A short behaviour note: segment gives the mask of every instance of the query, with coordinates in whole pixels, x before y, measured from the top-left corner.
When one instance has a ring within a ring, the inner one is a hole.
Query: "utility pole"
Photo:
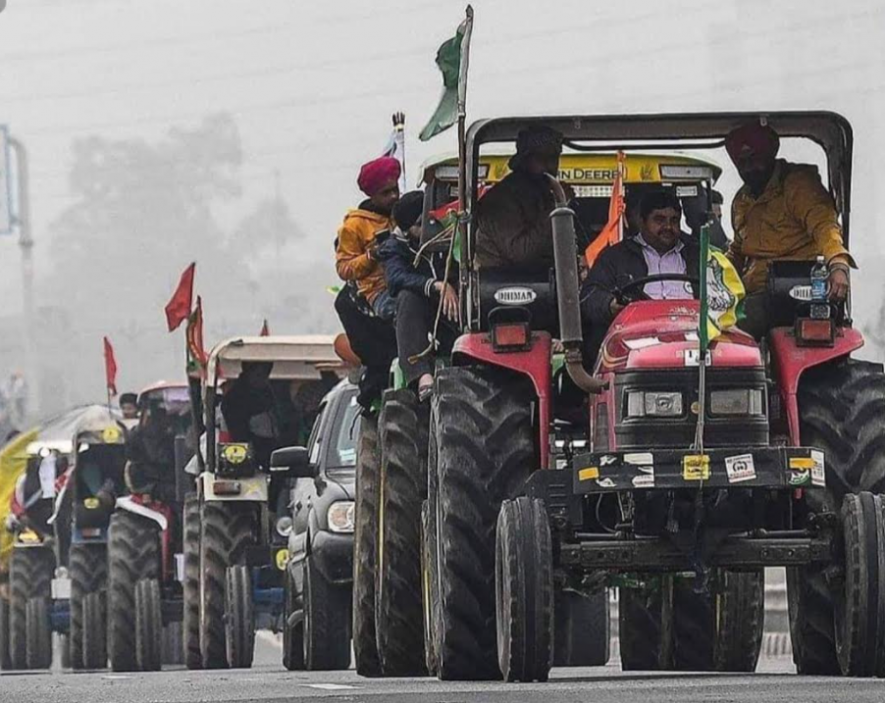
[[[25,367],[28,392],[28,416],[34,417],[39,415],[39,368],[35,336],[36,326],[33,273],[33,249],[34,245],[31,229],[31,219],[29,189],[29,168],[27,151],[23,143],[14,138],[9,138],[9,146],[15,151],[17,171],[16,188],[18,203],[14,218],[19,230],[19,245],[21,252],[22,298],[22,312],[25,347]]]

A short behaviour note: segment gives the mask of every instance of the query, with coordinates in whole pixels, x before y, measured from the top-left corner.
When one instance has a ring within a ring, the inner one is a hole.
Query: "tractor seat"
[[[482,268],[477,272],[479,295],[479,314],[482,331],[489,330],[489,313],[496,308],[513,308],[520,307],[528,310],[531,316],[531,326],[533,330],[549,332],[554,338],[558,336],[557,304],[554,271],[550,268],[518,269],[508,268]]]

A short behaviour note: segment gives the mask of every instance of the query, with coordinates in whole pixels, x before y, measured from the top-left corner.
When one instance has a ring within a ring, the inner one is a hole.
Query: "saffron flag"
[[[745,288],[737,271],[726,255],[709,244],[709,229],[706,225],[701,228],[700,242],[701,246],[700,267],[700,323],[699,334],[701,358],[705,358],[709,343],[715,339],[724,331],[734,326],[742,316],[742,306],[745,295]]]
[[[455,36],[443,43],[437,51],[436,61],[443,78],[443,89],[438,106],[430,119],[419,135],[420,141],[426,141],[454,125],[460,112],[464,109],[466,102],[467,73],[469,61],[469,48],[473,22],[473,8],[468,5],[466,18],[457,28]]]
[[[617,155],[617,167],[610,202],[608,220],[604,228],[585,250],[585,259],[588,267],[592,267],[596,260],[604,249],[619,242],[622,237],[625,208],[624,178],[625,172],[625,154],[620,150]]]
[[[106,384],[108,391],[111,396],[117,395],[116,381],[117,371],[118,370],[113,347],[109,339],[106,337],[103,338],[105,367],[106,375]]]
[[[188,356],[188,372],[198,371],[201,376],[207,365],[207,357],[204,346],[203,339],[203,314],[201,297],[197,295],[196,305],[193,311],[189,316],[186,331],[186,337]]]
[[[196,262],[189,265],[182,274],[177,288],[169,302],[165,307],[168,329],[171,332],[178,328],[180,324],[190,317],[193,297],[193,290]]]

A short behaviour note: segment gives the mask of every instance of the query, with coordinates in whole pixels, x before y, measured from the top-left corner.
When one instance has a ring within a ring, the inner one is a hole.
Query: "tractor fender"
[[[846,357],[864,345],[863,335],[854,328],[839,328],[833,347],[797,347],[791,328],[777,328],[771,331],[769,339],[774,371],[788,425],[791,443],[795,446],[800,445],[799,413],[797,395],[802,374],[809,369]]]
[[[549,468],[549,430],[551,418],[552,372],[551,364],[552,352],[552,338],[549,333],[533,331],[531,335],[532,344],[528,350],[508,352],[494,351],[489,333],[469,333],[459,336],[453,347],[452,360],[454,365],[467,365],[474,362],[501,367],[525,375],[531,380],[538,398],[540,464],[542,468]]]
[[[168,520],[162,513],[137,502],[130,497],[121,497],[116,499],[116,508],[134,514],[144,517],[158,524],[163,533],[168,529]]]

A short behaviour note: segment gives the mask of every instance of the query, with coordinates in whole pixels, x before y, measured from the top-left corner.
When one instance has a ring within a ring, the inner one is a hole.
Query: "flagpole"
[[[709,323],[707,281],[707,271],[709,252],[709,227],[706,223],[701,227],[700,238],[700,250],[699,295],[700,303],[698,332],[699,344],[699,373],[698,396],[698,416],[695,441],[695,447],[699,453],[703,453],[706,405],[706,363],[709,346]]]

